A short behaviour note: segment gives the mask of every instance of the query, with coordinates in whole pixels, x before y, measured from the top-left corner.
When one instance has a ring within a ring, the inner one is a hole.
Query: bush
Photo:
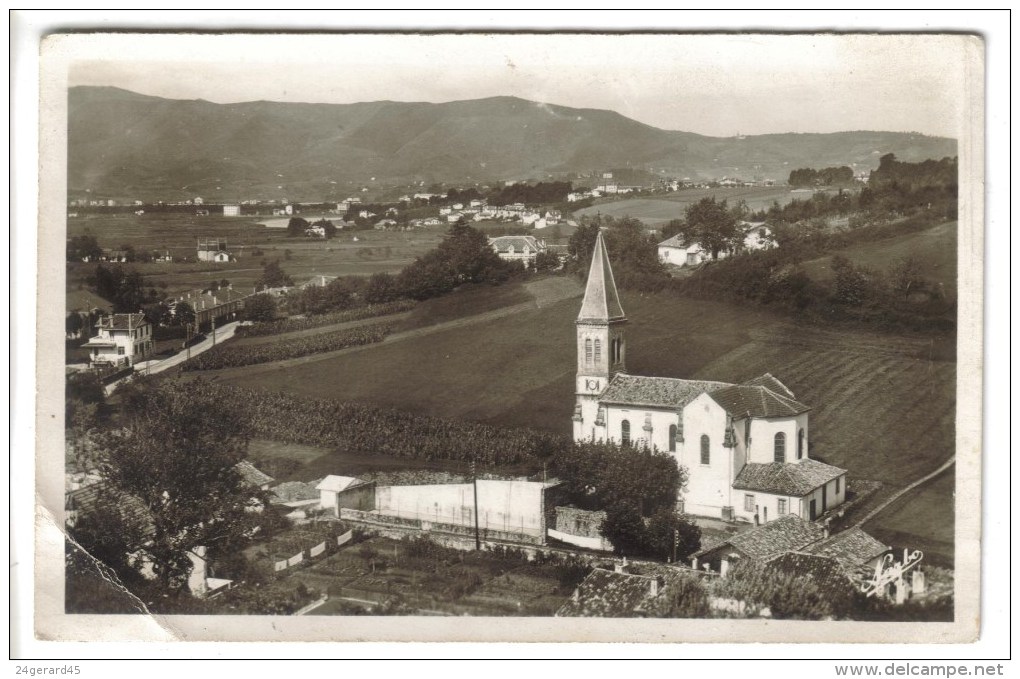
[[[252,337],[286,333],[337,324],[408,311],[417,304],[411,300],[399,300],[382,304],[371,304],[366,306],[308,317],[283,319],[251,325],[238,327],[236,333],[239,337]]]

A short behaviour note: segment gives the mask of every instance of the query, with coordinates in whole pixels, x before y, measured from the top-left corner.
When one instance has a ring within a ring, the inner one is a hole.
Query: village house
[[[575,441],[610,441],[625,446],[669,452],[690,475],[677,501],[686,513],[702,516],[761,523],[792,514],[811,521],[846,501],[846,470],[811,459],[809,452],[808,406],[798,401],[788,387],[768,373],[739,384],[710,381],[628,375],[626,371],[625,315],[620,302],[601,231],[597,236],[584,297],[576,324],[577,369],[573,435]]]
[[[521,262],[524,267],[533,266],[538,254],[546,252],[547,248],[544,241],[539,240],[532,236],[504,236],[489,239],[489,244],[502,260]]]
[[[235,290],[231,286],[217,290],[193,291],[180,296],[168,302],[171,312],[176,314],[177,305],[182,302],[187,303],[195,314],[195,322],[200,326],[226,320],[234,320],[244,308],[244,301],[254,292],[243,292]]]
[[[361,511],[373,511],[376,506],[376,484],[352,477],[333,475],[328,475],[315,487],[320,493],[320,507],[339,518],[341,509],[349,509]]]
[[[747,251],[767,250],[778,247],[772,230],[766,222],[754,222],[742,221],[737,224],[743,235],[742,248]]]
[[[140,313],[114,314],[100,318],[96,325],[98,333],[82,346],[89,352],[90,367],[128,367],[143,359],[152,353],[153,345],[153,336],[152,325],[141,312]]]
[[[233,217],[240,216],[241,212],[240,205],[235,204],[223,205],[223,215],[227,217]]]

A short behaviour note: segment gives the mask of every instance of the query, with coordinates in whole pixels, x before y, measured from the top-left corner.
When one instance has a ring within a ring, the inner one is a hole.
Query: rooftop
[[[662,595],[665,586],[664,582],[678,576],[662,575],[636,575],[595,568],[576,589],[572,597],[556,613],[556,617],[633,617],[645,611],[648,605]]]
[[[328,475],[316,486],[316,490],[322,490],[336,492],[341,492],[353,486],[359,485],[363,482],[359,479],[351,477],[332,475]]]
[[[258,487],[271,483],[274,479],[257,468],[247,460],[243,460],[234,466],[244,480],[250,485]]]
[[[493,247],[498,253],[509,252],[512,247],[514,251],[523,251],[526,247],[535,253],[545,248],[537,240],[534,236],[502,236],[489,239],[489,245]]]
[[[753,417],[766,418],[795,416],[810,410],[810,407],[764,386],[742,385],[732,385],[711,392],[710,396],[734,418]]]
[[[155,527],[147,508],[137,497],[119,491],[106,481],[100,481],[70,492],[65,495],[65,510],[77,513],[68,515],[69,523],[80,519],[81,514],[98,511],[105,512],[116,512],[124,524],[140,541],[155,535]]]
[[[727,383],[703,380],[690,380],[671,378],[635,376],[619,373],[613,379],[599,400],[604,403],[627,405],[676,408],[684,406],[701,394],[729,386]]]
[[[830,557],[823,556],[801,552],[787,552],[768,562],[768,567],[799,576],[807,577],[817,585],[820,591],[824,593],[834,592],[846,592],[850,586],[849,574],[838,561]]]
[[[767,561],[788,551],[797,551],[824,538],[824,529],[816,523],[807,521],[793,514],[789,514],[764,524],[737,534],[707,549],[700,550],[694,556],[698,557],[728,545],[743,553],[748,558],[760,561]]]
[[[283,504],[293,502],[299,502],[319,499],[319,494],[314,484],[295,481],[290,481],[279,484],[271,489],[273,494],[271,502]]]
[[[780,495],[803,497],[824,484],[846,474],[846,470],[808,458],[795,462],[751,463],[745,464],[734,480],[732,487],[738,490],[749,490]]]
[[[96,327],[109,330],[126,330],[135,328],[148,323],[143,313],[130,313],[126,314],[114,314],[100,318]]]
[[[847,572],[852,573],[860,566],[888,551],[889,547],[876,539],[858,527],[854,527],[831,536],[804,549],[807,553],[831,558],[837,561]]]

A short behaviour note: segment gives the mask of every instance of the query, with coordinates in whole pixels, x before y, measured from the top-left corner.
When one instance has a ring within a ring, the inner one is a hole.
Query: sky
[[[105,35],[90,41],[78,35],[68,63],[68,85],[113,85],[140,93],[178,99],[204,99],[219,103],[259,100],[337,103],[384,100],[438,102],[506,95],[566,106],[609,109],[655,127],[718,136],[788,132],[829,132],[851,130],[889,130],[958,137],[967,79],[968,55],[981,55],[981,43],[974,37],[942,35],[609,34],[486,34],[180,35]],[[64,52],[59,36],[53,48]]]

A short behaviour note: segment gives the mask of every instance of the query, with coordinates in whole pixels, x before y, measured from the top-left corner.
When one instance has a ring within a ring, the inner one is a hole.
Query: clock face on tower
[[[585,391],[592,392],[599,392],[601,388],[601,380],[599,379],[585,378],[584,383]]]

